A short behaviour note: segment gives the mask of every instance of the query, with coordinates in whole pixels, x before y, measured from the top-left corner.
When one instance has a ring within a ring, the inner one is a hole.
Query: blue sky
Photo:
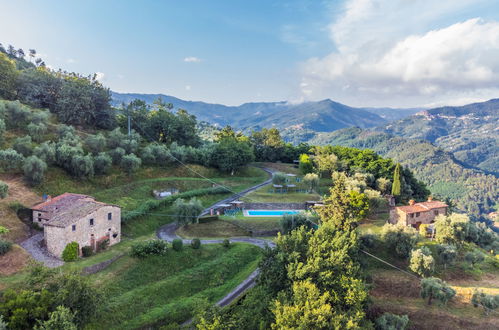
[[[0,1],[0,42],[25,49],[35,48],[51,67],[88,74],[99,72],[103,83],[118,92],[164,93],[185,99],[237,105],[244,102],[288,100],[294,102],[330,98],[352,105],[381,106],[409,106],[436,105],[449,102],[462,103],[499,96],[495,83],[499,69],[499,7],[494,1],[468,0],[431,1],[427,0],[267,1],[200,1],[87,1]],[[464,47],[446,47],[456,41],[463,42]]]

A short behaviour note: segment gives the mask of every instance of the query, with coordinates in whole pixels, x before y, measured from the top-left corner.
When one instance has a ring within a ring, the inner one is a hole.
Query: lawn
[[[269,190],[272,190],[272,184],[268,184],[254,191],[242,198],[243,201],[247,202],[264,203],[268,202],[291,203],[295,202],[298,203],[302,203],[308,201],[317,201],[321,199],[319,194],[315,193],[290,192],[286,193],[281,193],[269,192]],[[305,189],[304,185],[300,183],[293,183],[298,185],[297,189]]]
[[[254,233],[270,231],[280,230],[280,223],[281,217],[245,217],[241,212],[233,216],[220,216],[221,219],[234,224],[246,230]]]
[[[138,259],[127,256],[122,257],[105,270],[91,276],[92,281],[107,295],[104,301],[103,313],[95,323],[88,326],[90,328],[119,329],[129,329],[144,328],[174,323],[181,323],[190,318],[199,307],[214,303],[235,287],[255,269],[261,256],[261,248],[244,244],[234,244],[227,249],[218,244],[213,245],[203,245],[198,251],[186,246],[180,253],[169,249],[167,256],[154,256],[143,259]]]
[[[224,238],[228,237],[249,236],[248,231],[228,221],[217,220],[212,222],[204,223],[193,224],[179,228],[176,233],[180,236],[184,238]]]

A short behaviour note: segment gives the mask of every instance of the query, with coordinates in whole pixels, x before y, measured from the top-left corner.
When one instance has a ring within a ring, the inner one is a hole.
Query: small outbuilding
[[[33,222],[43,227],[44,235],[44,242],[49,252],[57,257],[61,257],[63,251],[67,244],[74,241],[79,244],[80,254],[82,246],[90,246],[95,252],[101,242],[107,240],[108,245],[113,245],[121,241],[121,210],[119,206],[104,203],[96,201],[94,197],[80,194],[67,193],[52,198],[49,196],[41,203],[37,204],[32,207],[32,216]]]

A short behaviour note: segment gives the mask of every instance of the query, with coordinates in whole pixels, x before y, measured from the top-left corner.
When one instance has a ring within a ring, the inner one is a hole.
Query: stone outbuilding
[[[90,246],[95,252],[103,241],[108,240],[108,245],[113,245],[121,241],[121,210],[119,206],[104,203],[96,201],[94,197],[79,194],[67,193],[52,198],[49,196],[41,203],[37,204],[32,207],[32,216],[33,222],[43,227],[44,235],[44,242],[49,252],[57,257],[61,257],[63,251],[67,244],[74,241],[79,244],[80,254],[82,246]]]
[[[425,202],[416,203],[412,200],[408,203],[410,205],[393,207],[390,210],[390,223],[395,224],[399,223],[407,226],[411,226],[418,229],[421,224],[429,224],[434,223],[436,215],[446,215],[447,213],[448,205],[440,201],[434,201],[431,197]]]

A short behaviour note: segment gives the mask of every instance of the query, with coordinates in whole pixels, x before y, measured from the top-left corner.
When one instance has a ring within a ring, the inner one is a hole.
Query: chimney
[[[411,206],[415,204],[415,201],[411,199],[409,202],[409,206],[410,204]]]
[[[46,199],[47,203],[49,200],[50,202],[52,198],[51,195],[47,195]]]
[[[433,201],[433,197],[431,196],[428,197],[428,202],[432,202]]]

